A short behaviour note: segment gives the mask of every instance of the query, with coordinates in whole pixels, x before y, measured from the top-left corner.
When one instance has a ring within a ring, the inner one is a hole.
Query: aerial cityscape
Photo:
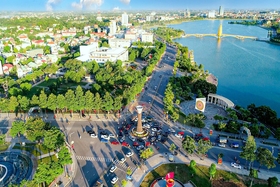
[[[49,187],[203,187],[280,187],[280,89],[279,85],[280,78],[280,1],[240,0],[202,0],[198,1],[136,0],[24,0],[2,0],[0,8],[0,181],[0,186]]]

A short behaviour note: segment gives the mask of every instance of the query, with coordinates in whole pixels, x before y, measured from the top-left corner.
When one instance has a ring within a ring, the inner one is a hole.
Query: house
[[[38,55],[39,54],[44,54],[43,49],[32,49],[34,50],[26,51],[27,56],[29,56],[33,58],[34,57]]]
[[[141,36],[141,41],[144,42],[149,42],[153,43],[153,34],[151,33],[142,33]]]
[[[2,66],[4,74],[9,75],[10,71],[12,70],[13,66],[12,64],[5,64]]]
[[[36,46],[45,46],[45,44],[44,40],[32,40],[32,44],[34,44]]]
[[[30,41],[27,35],[26,34],[22,34],[17,37],[21,42],[30,42]]]

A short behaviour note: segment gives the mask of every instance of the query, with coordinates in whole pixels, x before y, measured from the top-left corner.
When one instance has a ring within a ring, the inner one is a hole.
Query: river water
[[[214,74],[218,79],[218,85],[217,94],[221,95],[228,98],[236,104],[245,107],[252,103],[256,104],[257,106],[264,105],[268,106],[277,112],[278,116],[280,115],[280,46],[258,41],[247,39],[242,40],[230,37],[226,37],[219,40],[217,38],[208,36],[201,38],[192,37],[175,39],[174,41],[180,43],[185,46],[194,51],[194,58],[197,64],[204,64],[204,69]],[[169,25],[169,27],[183,30],[188,34],[208,34],[217,33],[219,25],[222,24],[224,34],[232,34],[250,36],[255,36],[259,38],[266,38],[268,31],[259,27],[253,26],[248,26],[233,24],[228,24],[228,20],[205,20],[201,21],[187,22],[175,25]]]

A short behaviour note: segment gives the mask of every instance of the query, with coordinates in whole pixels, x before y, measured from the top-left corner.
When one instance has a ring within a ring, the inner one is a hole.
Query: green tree
[[[132,173],[132,171],[130,167],[128,167],[127,169],[127,173],[126,171],[127,175],[129,175],[129,177]]]
[[[13,96],[11,96],[9,100],[8,110],[13,112],[14,111],[16,110],[19,104],[17,98]]]
[[[29,118],[27,122],[26,123],[26,135],[27,139],[33,142],[33,141],[37,140],[37,141],[41,140],[44,136],[45,130],[45,125],[44,121],[40,118]]]
[[[68,164],[72,164],[73,161],[72,160],[71,156],[67,147],[65,146],[63,146],[58,153],[59,163],[64,166]]]
[[[250,170],[249,177],[251,178],[250,187],[252,187],[254,178],[258,178],[258,171],[254,169],[251,168]]]
[[[43,145],[49,149],[53,150],[61,147],[64,143],[64,136],[62,132],[57,128],[56,127],[52,127],[51,129],[46,131],[44,134],[44,141]]]
[[[191,160],[190,163],[190,171],[192,174],[193,176],[196,172],[196,162],[193,160]]]
[[[154,154],[154,152],[152,148],[146,148],[146,149],[141,151],[140,156],[140,158],[145,159],[149,158],[150,157]]]
[[[280,128],[279,126],[276,130],[275,134],[275,138],[278,140],[280,140]]]
[[[64,114],[63,111],[67,105],[66,102],[64,95],[60,94],[57,96],[57,106],[58,110],[60,110],[62,114]]]
[[[122,187],[125,187],[127,185],[127,181],[124,179],[121,181]]]
[[[260,164],[258,170],[263,165],[267,167],[269,169],[273,167],[275,167],[274,160],[274,156],[273,156],[271,151],[266,148],[262,147],[258,147],[256,151],[256,159],[259,163]]]
[[[203,155],[204,156],[208,150],[212,148],[212,145],[210,141],[209,140],[205,140],[201,139],[198,141],[197,151],[198,153]]]
[[[38,103],[40,108],[45,109],[45,114],[46,112],[46,110],[48,106],[48,99],[47,101],[48,98],[44,91],[45,90],[42,90],[39,96],[39,103]]]
[[[27,111],[30,105],[30,100],[25,96],[18,96],[18,100],[20,108],[22,111]]]
[[[277,187],[278,182],[278,178],[276,177],[269,177],[267,181],[268,181],[268,187]]]
[[[109,92],[106,92],[103,98],[103,109],[108,112],[113,109],[113,100]]]
[[[70,113],[72,117],[73,111],[75,108],[75,101],[76,103],[74,91],[69,89],[66,93],[65,95],[65,99],[67,106],[66,104],[66,108],[70,110]]]
[[[99,111],[102,107],[102,98],[101,98],[99,93],[98,92],[95,94],[94,101],[95,104],[94,109],[98,110],[97,111],[98,114],[99,112]]]
[[[95,103],[94,102],[94,94],[92,93],[88,90],[85,94],[85,102],[86,100],[84,107],[86,111],[87,109],[88,113],[90,113],[90,112],[94,107]]]
[[[14,139],[17,135],[19,139],[20,141],[20,135],[25,133],[26,131],[26,123],[25,125],[24,121],[13,121],[12,124],[12,126],[10,130],[10,134]]]
[[[46,46],[43,48],[44,54],[50,54],[51,53],[51,49],[50,46]]]
[[[240,153],[240,157],[246,159],[244,160],[249,161],[249,168],[251,168],[251,164],[256,158],[256,153],[255,155],[256,148],[256,144],[255,140],[253,136],[249,136],[246,142],[245,146],[242,147],[242,152]]]
[[[7,46],[4,46],[3,51],[5,53],[10,53],[11,51],[11,47],[9,45],[5,45]]]
[[[213,162],[209,168],[209,173],[210,179],[214,178],[217,170],[216,171],[216,166]]]
[[[81,86],[77,86],[75,93],[75,101],[76,99],[75,106],[76,104],[75,109],[76,109],[80,111],[80,117],[81,115],[81,110],[85,108],[85,105],[86,103],[83,90]]]
[[[35,106],[39,105],[40,101],[39,102],[39,97],[35,95],[33,95],[31,100],[30,103],[31,105]]]
[[[182,146],[186,151],[188,154],[193,154],[196,149],[196,147],[195,140],[191,137],[187,135],[183,141],[182,142]]]
[[[176,149],[176,146],[173,142],[170,146],[169,150],[170,150],[173,154]]]

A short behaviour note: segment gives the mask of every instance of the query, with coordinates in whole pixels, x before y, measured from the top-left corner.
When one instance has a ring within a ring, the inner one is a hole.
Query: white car
[[[107,135],[111,138],[115,138],[115,136],[116,135],[112,134]]]
[[[219,147],[221,147],[225,148],[226,147],[225,144],[218,144]]]
[[[150,128],[150,125],[148,124],[144,124],[143,127],[148,128]]]
[[[121,143],[125,141],[125,137],[123,136],[120,140]]]
[[[184,137],[180,134],[175,134],[175,137],[182,138]]]
[[[137,140],[133,137],[131,135],[130,137],[129,135],[129,139],[134,142],[135,141]]]
[[[241,169],[241,165],[240,165],[236,163],[232,162],[231,165],[233,167],[239,169]]]
[[[114,184],[118,181],[118,177],[116,176],[111,179],[111,183]]]
[[[111,138],[107,135],[101,135],[102,140],[103,139],[105,139],[109,140]]]
[[[152,128],[152,131],[158,131],[158,129],[156,128]]]
[[[126,155],[126,157],[130,157],[135,153],[131,152],[128,152]]]
[[[169,128],[168,131],[172,133],[175,133],[175,130],[171,128]]]
[[[144,148],[144,146],[143,145],[140,145],[136,148],[138,151]]]
[[[114,173],[113,172],[118,168],[116,167],[118,166],[114,165],[110,168],[110,172]]]
[[[124,163],[126,161],[125,157],[122,157],[119,161],[121,162],[119,163]]]
[[[93,138],[97,138],[97,135],[95,134],[90,134],[90,137]]]

